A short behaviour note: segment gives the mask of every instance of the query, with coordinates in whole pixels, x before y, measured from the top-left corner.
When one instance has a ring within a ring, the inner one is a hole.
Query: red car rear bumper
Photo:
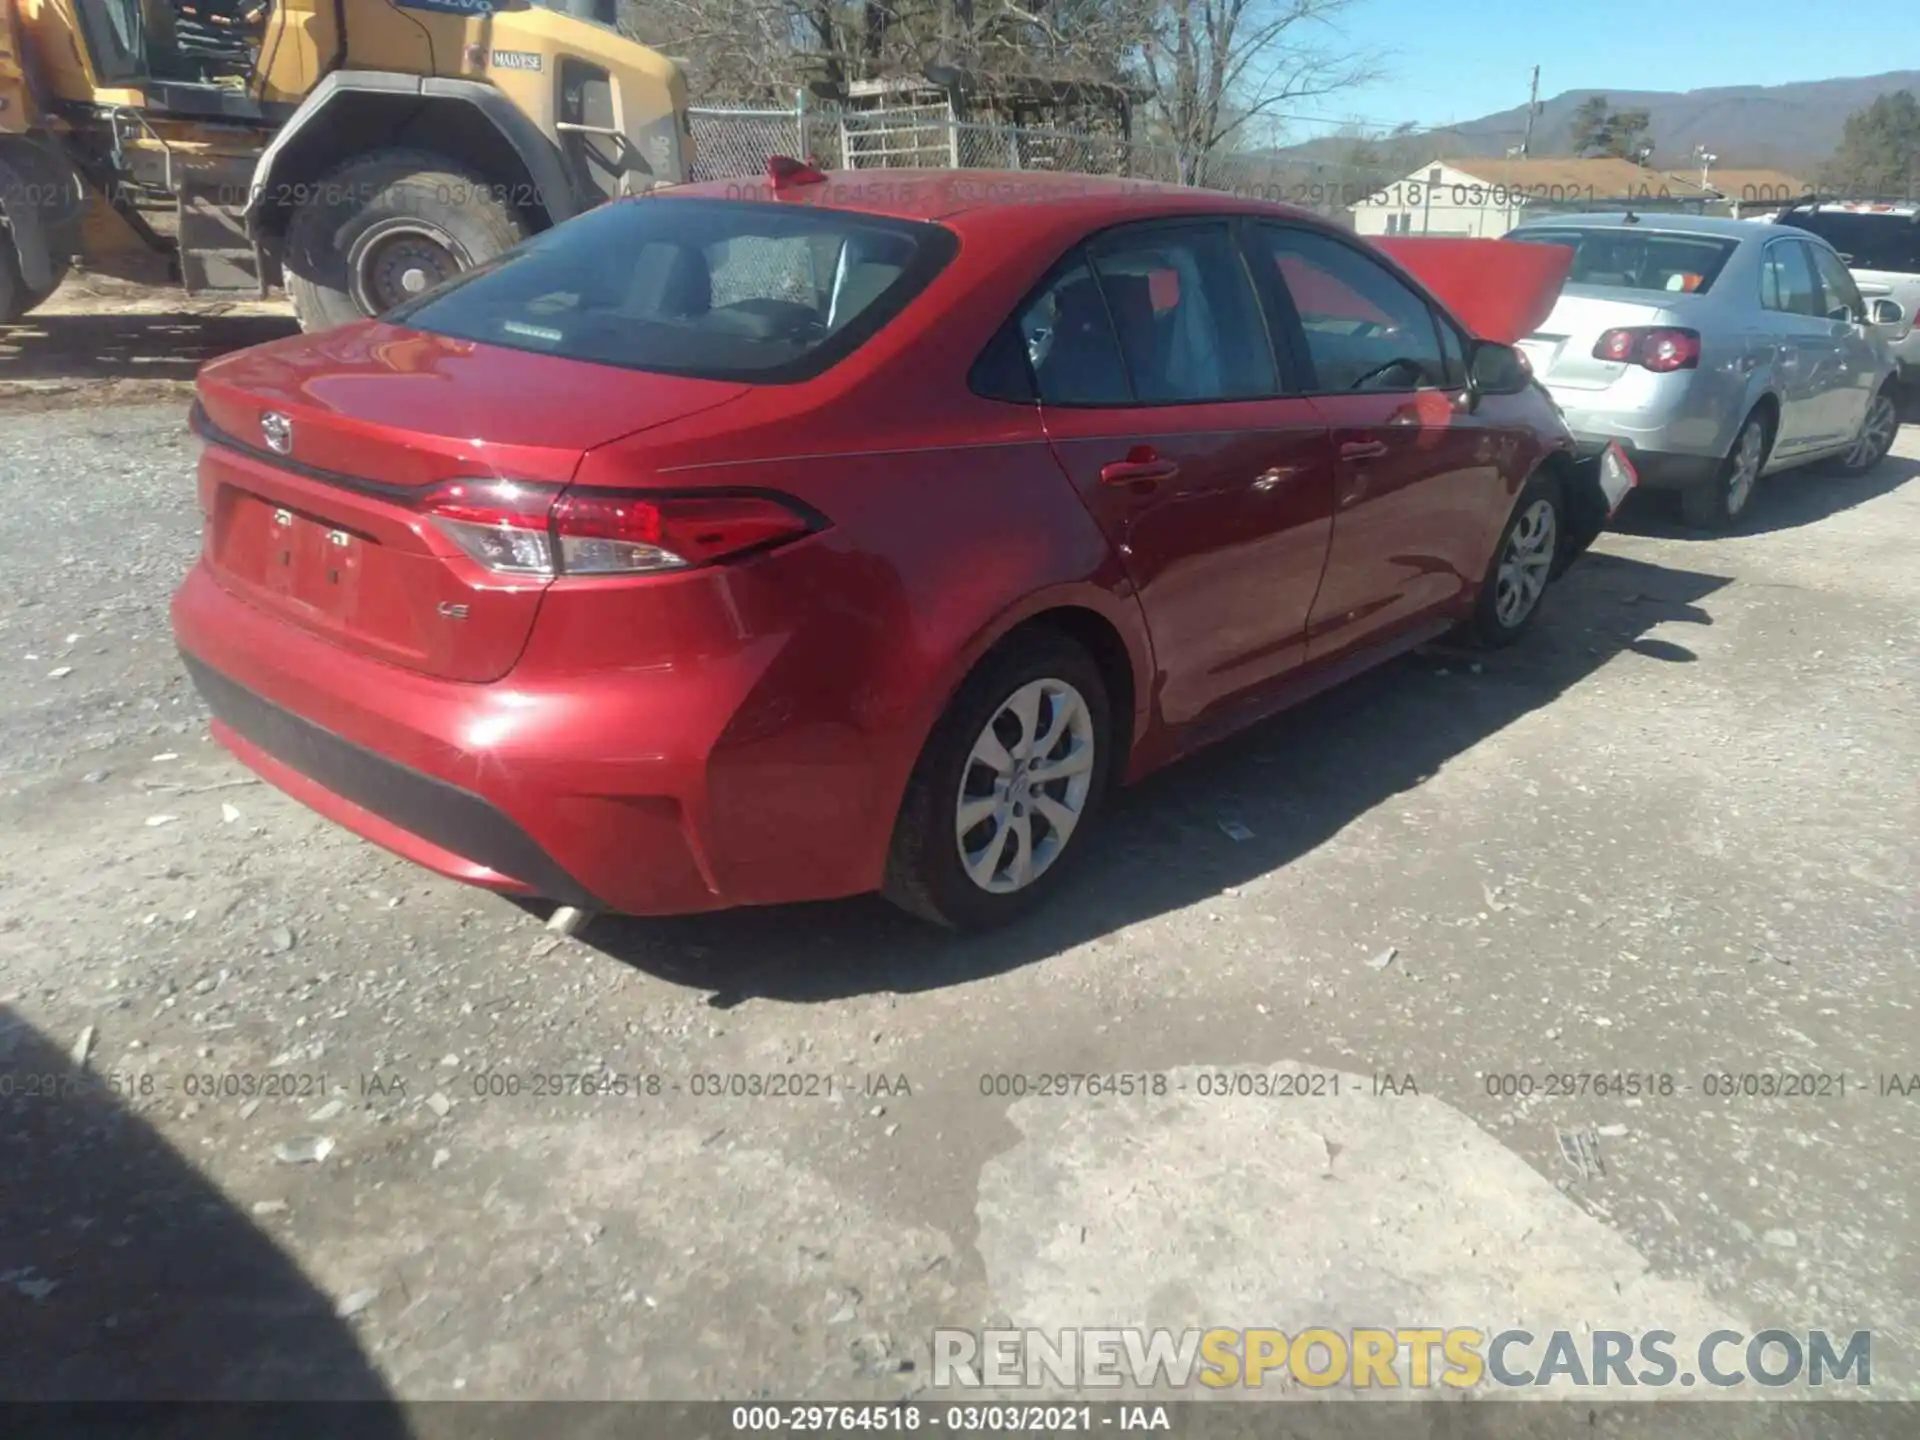
[[[650,667],[604,676],[541,681],[517,672],[491,685],[442,680],[362,657],[266,614],[223,588],[204,563],[197,564],[173,602],[174,631],[192,677],[212,710],[216,737],[261,776],[330,819],[428,869],[489,888],[631,914],[668,914],[859,893],[878,886],[887,843],[886,806],[854,802],[889,790],[889,761],[855,736],[801,736],[805,757],[728,739],[740,705],[772,663],[772,654],[738,653],[708,665]]]

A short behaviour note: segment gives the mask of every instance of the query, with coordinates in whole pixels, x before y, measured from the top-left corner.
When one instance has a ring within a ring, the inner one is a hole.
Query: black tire
[[[11,240],[4,230],[0,230],[0,325],[12,324],[24,315],[31,305],[30,294],[20,274],[16,255]]]
[[[44,289],[35,290],[27,286],[19,271],[17,258],[10,240],[0,231],[0,324],[13,324],[50,297],[63,281],[70,270],[70,263],[62,261],[54,264],[52,283]]]
[[[65,277],[70,266],[63,262],[55,265],[52,284],[43,290],[34,290],[27,285],[20,273],[17,254],[4,228],[0,228],[0,324],[13,324],[49,297]]]
[[[1729,450],[1710,481],[1687,487],[1680,492],[1682,521],[1690,528],[1711,531],[1729,531],[1747,514],[1758,485],[1758,470],[1763,470],[1770,455],[1772,428],[1767,411],[1757,406],[1743,421]],[[1749,434],[1757,428],[1759,437],[1756,473],[1743,488],[1734,483]]]
[[[1497,543],[1482,582],[1473,615],[1464,628],[1466,638],[1483,648],[1494,649],[1514,644],[1534,622],[1541,609],[1570,534],[1565,492],[1558,475],[1547,469],[1537,469],[1523,487]],[[1524,525],[1530,535],[1536,533],[1542,503],[1550,520],[1550,532],[1540,539],[1537,548],[1545,552],[1544,566],[1521,565],[1522,570],[1541,569],[1538,588],[1518,612],[1504,604],[1502,571],[1510,559],[1536,553],[1536,547],[1520,537]]]
[[[1827,463],[1824,467],[1829,473],[1846,478],[1864,476],[1879,466],[1889,454],[1898,434],[1900,424],[1899,395],[1894,382],[1889,381],[1875,396],[1864,419],[1855,449]]]
[[[1039,625],[1017,633],[988,655],[960,688],[926,744],[907,787],[895,825],[883,886],[884,896],[911,914],[956,931],[979,931],[1003,925],[1044,901],[1060,884],[1086,846],[1086,836],[1096,823],[1115,761],[1110,701],[1099,667],[1083,647],[1058,631]],[[1090,721],[1093,753],[1089,790],[1078,820],[1056,857],[1023,889],[993,893],[972,881],[964,866],[956,830],[956,809],[969,774],[973,746],[1008,700],[1030,682],[1048,679],[1063,681],[1079,693]]]
[[[283,254],[285,286],[303,329],[314,330],[341,324],[387,309],[404,297],[388,279],[377,258],[406,241],[431,248],[434,263],[426,267],[432,282],[490,259],[520,242],[529,233],[524,219],[486,181],[444,157],[427,152],[393,149],[373,152],[343,164],[314,183],[289,222]]]

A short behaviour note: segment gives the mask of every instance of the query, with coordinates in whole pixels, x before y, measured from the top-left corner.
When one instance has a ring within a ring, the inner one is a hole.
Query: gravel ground
[[[1572,572],[1525,645],[1482,660],[1438,651],[1411,658],[1188,763],[1123,798],[1065,903],[1006,935],[961,943],[921,929],[875,900],[653,923],[608,920],[559,942],[523,907],[425,875],[255,783],[212,742],[169,640],[165,600],[198,543],[189,443],[178,404],[54,410],[0,410],[0,1081],[0,1395],[891,1398],[926,1387],[934,1326],[1476,1324],[1874,1328],[1876,1394],[1920,1394],[1919,1099],[1878,1094],[1875,1077],[1920,1071],[1913,997],[1920,676],[1920,429],[1869,479],[1772,481],[1748,534],[1694,539],[1643,503]],[[1063,1072],[1165,1073],[1161,1099],[982,1095],[982,1077]],[[1703,1076],[1788,1069],[1847,1075],[1846,1099],[1711,1099]],[[1217,1098],[1211,1075],[1340,1074],[1338,1099]],[[1546,1096],[1550,1071],[1673,1075],[1674,1094]],[[777,1072],[832,1077],[831,1092],[790,1097],[697,1093]],[[1600,1167],[1576,1174],[1559,1134],[1592,1129]],[[622,1077],[626,1095],[575,1094],[580,1074]],[[1540,1077],[1532,1097],[1495,1094],[1510,1073]]]

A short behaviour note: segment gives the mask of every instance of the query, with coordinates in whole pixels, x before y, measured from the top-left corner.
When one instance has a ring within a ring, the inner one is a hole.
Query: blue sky
[[[1540,64],[1542,99],[1570,89],[1685,90],[1732,84],[1774,84],[1920,67],[1920,9],[1914,0],[1846,0],[1841,28],[1826,28],[1810,10],[1757,0],[1475,0],[1452,7],[1425,0],[1353,0],[1328,43],[1386,53],[1387,78],[1362,89],[1303,102],[1289,108],[1339,120],[1348,117],[1387,124],[1412,120],[1424,126],[1464,120],[1525,103],[1531,66]],[[1328,125],[1294,122],[1286,138],[1297,141],[1328,132]]]

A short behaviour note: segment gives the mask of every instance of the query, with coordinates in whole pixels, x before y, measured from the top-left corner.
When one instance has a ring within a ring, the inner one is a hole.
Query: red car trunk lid
[[[1407,237],[1370,237],[1371,243],[1411,272],[1477,336],[1511,345],[1538,329],[1552,311],[1572,265],[1573,253],[1569,247],[1516,241],[1419,236]]]
[[[680,378],[531,354],[366,322],[242,351],[204,367],[198,381],[206,560],[221,583],[274,614],[362,653],[444,678],[485,682],[507,674],[522,652],[549,578],[492,572],[464,555],[420,506],[428,491],[447,481],[481,478],[560,486],[570,481],[583,454],[594,446],[722,404],[747,390],[737,383]]]

